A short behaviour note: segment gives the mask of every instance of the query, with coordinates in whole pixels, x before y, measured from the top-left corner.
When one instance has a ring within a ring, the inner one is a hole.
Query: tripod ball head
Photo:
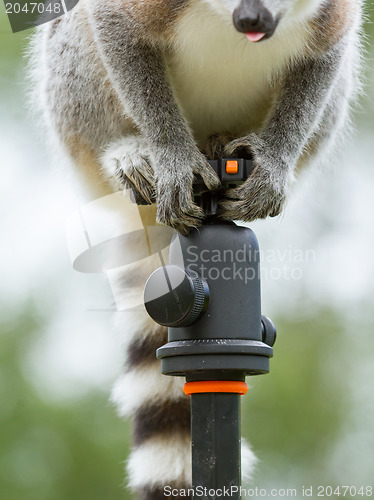
[[[257,238],[252,230],[220,219],[217,211],[218,203],[225,190],[236,187],[244,182],[251,173],[253,165],[250,159],[226,159],[209,161],[222,183],[221,191],[213,192],[208,191],[202,180],[197,177],[194,187],[195,202],[203,209],[207,217],[205,222],[199,229],[194,229],[186,236],[175,234],[170,244],[169,265],[157,269],[149,278],[145,286],[144,300],[147,313],[158,323],[168,327],[168,343],[158,349],[156,355],[161,361],[161,370],[165,375],[185,376],[187,381],[200,380],[244,380],[246,375],[269,373],[269,360],[272,356],[276,332],[273,323],[261,314],[260,283],[260,256]]]

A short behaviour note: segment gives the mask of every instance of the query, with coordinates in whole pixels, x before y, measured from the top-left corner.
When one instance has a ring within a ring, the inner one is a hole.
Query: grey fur
[[[202,211],[193,203],[191,193],[194,172],[200,174],[208,187],[212,189],[219,186],[219,180],[195,144],[192,134],[175,101],[172,90],[167,82],[165,66],[162,52],[159,47],[137,41],[137,33],[125,11],[115,17],[103,2],[94,2],[91,14],[99,48],[104,62],[118,92],[119,97],[126,111],[140,131],[143,137],[150,143],[156,182],[158,213],[158,221],[181,229],[198,225],[203,216]],[[120,39],[121,43],[113,45],[113,39]]]
[[[104,151],[113,151],[113,157],[103,164],[104,172],[119,186],[134,188],[145,202],[157,201],[157,221],[185,232],[201,223],[204,214],[192,201],[191,190],[194,174],[200,174],[210,189],[218,188],[219,182],[199,148],[204,149],[185,117],[177,95],[170,78],[170,59],[173,55],[173,32],[184,12],[201,2],[208,5],[215,17],[215,9],[234,9],[238,2],[234,0],[194,0],[184,2],[165,0],[157,7],[163,20],[157,27],[157,36],[153,33],[155,21],[146,12],[139,14],[153,4],[146,0],[133,0],[123,3],[88,0],[66,16],[46,28],[42,42],[44,73],[43,92],[48,120],[57,131],[78,165],[82,150],[86,149],[92,158],[90,169],[98,171],[94,163],[105,157]],[[237,138],[223,152],[234,156],[245,149],[253,155],[257,167],[251,177],[241,188],[229,193],[221,205],[223,218],[249,220],[279,213],[285,201],[289,181],[295,168],[303,158],[303,151],[312,144],[326,144],[329,136],[333,136],[336,124],[345,122],[340,116],[351,98],[355,67],[351,66],[351,74],[343,82],[344,106],[334,106],[334,87],[343,70],[342,63],[356,53],[358,24],[356,19],[351,26],[346,26],[338,40],[324,50],[309,48],[307,39],[304,53],[296,53],[272,77],[275,81],[272,94],[267,96],[273,103],[260,130],[253,130],[249,120],[246,134],[238,136],[236,130],[214,130],[214,136],[230,135]],[[287,11],[301,0],[264,0],[264,5],[275,17],[287,20]],[[117,152],[114,147],[130,136],[137,136],[146,146],[131,158],[126,152],[126,143]],[[204,150],[211,151],[211,141]],[[328,0],[337,3],[350,0]]]
[[[269,118],[260,135],[253,134],[234,140],[226,146],[225,153],[233,157],[243,155],[243,149],[250,153],[256,166],[252,175],[243,185],[227,193],[227,199],[221,203],[223,217],[232,220],[250,221],[259,218],[279,215],[285,201],[288,182],[298,160],[311,139],[332,133],[340,112],[338,107],[331,108],[332,102],[336,97],[330,95],[339,77],[343,72],[342,64],[345,46],[342,42],[322,57],[314,58],[306,58],[291,68],[289,72],[283,76],[278,97]],[[320,128],[320,124],[325,124],[324,129]],[[331,130],[327,130],[330,124]]]

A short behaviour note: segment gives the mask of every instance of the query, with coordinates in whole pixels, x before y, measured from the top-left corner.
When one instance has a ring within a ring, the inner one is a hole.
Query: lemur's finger
[[[283,200],[282,202],[278,204],[278,206],[273,209],[269,215],[269,216],[273,218],[274,217],[279,216],[282,211],[284,207],[284,205]]]
[[[242,212],[240,204],[239,205],[238,200],[234,201],[229,200],[225,200],[220,202],[219,207],[219,216],[223,219],[232,221],[237,220],[241,220],[242,216]]]
[[[155,199],[155,191],[154,186],[149,183],[146,179],[136,172],[135,171],[132,175],[128,174],[124,176],[124,182],[126,186],[131,189],[134,193],[134,198],[137,203],[142,205],[141,200],[147,204],[152,204]]]
[[[197,213],[190,214],[184,213],[174,214],[170,214],[166,211],[158,212],[157,218],[157,222],[167,225],[175,229],[183,235],[187,235],[192,228],[195,228],[200,226],[202,222],[202,218]]]
[[[224,219],[229,220],[240,220],[248,222],[258,219],[262,219],[269,216],[274,217],[280,214],[284,205],[284,196],[276,198],[272,197],[265,202],[258,194],[258,191],[240,199],[228,198],[223,199],[219,204],[219,216]]]
[[[151,204],[155,200],[155,196],[154,177],[152,169],[145,159],[138,163],[133,164],[125,170],[124,175],[128,185],[136,193],[134,196],[138,204],[142,198],[147,204]]]
[[[241,198],[240,191],[238,191],[238,188],[234,188],[236,189],[231,189],[224,192],[224,197],[228,199],[236,200],[240,200]]]
[[[220,134],[219,133],[211,135],[208,139],[205,147],[203,151],[207,158],[211,160],[217,160],[224,157],[224,150],[227,144],[231,142],[235,138],[230,132],[225,132]]]
[[[138,205],[150,205],[152,204],[148,201],[144,199],[138,191],[132,188],[130,188],[130,198],[132,202]]]
[[[220,210],[219,214],[221,218],[232,221],[239,220],[243,221],[248,222],[261,218],[265,218],[268,214],[267,210],[263,207],[255,204],[251,204],[250,201],[246,203],[241,200],[226,200],[220,204]]]
[[[200,226],[205,216],[203,210],[195,204],[192,201],[191,197],[183,194],[183,191],[175,191],[171,197],[160,199],[158,205],[157,220],[158,222],[172,227],[182,234],[187,235],[192,228],[195,228]]]
[[[128,186],[126,186],[130,189],[131,193],[131,197],[132,201],[139,205],[150,205],[153,203],[155,198],[154,191],[149,190],[149,191],[145,190],[145,189],[140,192],[137,188],[136,188],[129,182]]]
[[[196,173],[200,174],[205,184],[210,190],[214,190],[220,187],[221,183],[221,182],[218,176],[214,170],[212,169],[208,163],[204,164],[206,165],[200,166],[197,170],[196,168]]]
[[[135,172],[139,174],[148,184],[153,186],[155,182],[154,173],[152,167],[151,167],[146,159],[142,159],[142,160],[141,164],[137,165],[133,165]]]

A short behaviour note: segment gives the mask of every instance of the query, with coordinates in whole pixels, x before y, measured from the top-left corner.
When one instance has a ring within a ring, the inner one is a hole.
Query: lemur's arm
[[[188,125],[179,109],[167,80],[162,51],[153,37],[152,42],[146,39],[148,26],[140,26],[131,8],[132,2],[127,3],[105,2],[101,0],[90,0],[90,17],[101,56],[124,109],[124,113],[135,123],[141,134],[149,143],[153,157],[157,186],[158,222],[166,223],[183,231],[184,227],[197,226],[204,213],[192,202],[192,191],[193,173],[200,174],[208,188],[217,188],[220,181],[196,145]]]
[[[225,200],[222,205],[225,218],[250,221],[259,218],[277,215],[283,206],[288,180],[304,148],[316,130],[329,100],[333,98],[334,83],[339,73],[343,52],[343,46],[336,46],[324,55],[306,58],[300,61],[289,71],[285,72],[275,104],[260,135],[253,134],[233,141],[226,146],[225,154],[239,156],[249,152],[253,157],[256,168],[248,180],[240,187],[226,194],[230,200]]]

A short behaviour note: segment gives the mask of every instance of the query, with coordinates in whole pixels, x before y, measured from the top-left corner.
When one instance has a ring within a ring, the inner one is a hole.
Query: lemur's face
[[[279,23],[284,17],[293,16],[298,12],[303,10],[312,4],[320,3],[322,0],[204,0],[217,12],[226,17],[231,15],[236,30],[246,35],[249,40],[253,42],[257,42],[265,40],[273,35],[276,30]]]

